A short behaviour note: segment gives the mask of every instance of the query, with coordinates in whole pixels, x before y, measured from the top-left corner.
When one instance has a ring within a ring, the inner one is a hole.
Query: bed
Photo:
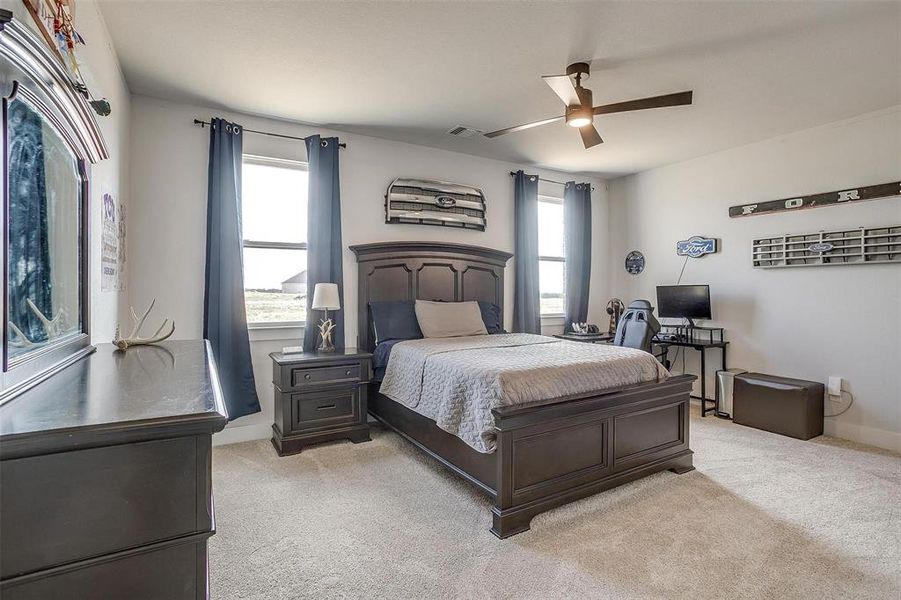
[[[487,494],[493,500],[491,532],[502,539],[529,529],[530,519],[542,512],[665,469],[681,473],[693,470],[689,438],[689,396],[694,376],[683,375],[647,382],[599,388],[493,408],[491,444],[480,451],[414,409],[381,393],[378,380],[369,385],[369,414]],[[387,242],[352,246],[358,262],[358,348],[373,351],[376,347],[369,302],[415,299],[453,301],[476,300],[504,307],[504,271],[511,254],[496,250],[459,244],[428,242]],[[427,397],[431,388],[423,387],[422,394]],[[392,354],[404,345],[400,344],[391,349]]]

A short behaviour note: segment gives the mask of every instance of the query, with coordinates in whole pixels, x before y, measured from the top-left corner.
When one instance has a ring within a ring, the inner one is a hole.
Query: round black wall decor
[[[638,275],[645,269],[645,258],[643,254],[637,250],[633,250],[627,254],[624,262],[625,270],[632,275]]]

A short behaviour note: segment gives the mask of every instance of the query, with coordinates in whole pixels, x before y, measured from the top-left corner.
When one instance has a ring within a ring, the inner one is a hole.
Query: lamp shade
[[[315,286],[311,309],[316,310],[340,310],[340,303],[337,283],[317,283]]]

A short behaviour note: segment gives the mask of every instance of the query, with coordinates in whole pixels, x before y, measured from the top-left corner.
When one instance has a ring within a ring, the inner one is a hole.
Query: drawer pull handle
[[[351,370],[347,370],[346,373],[346,375],[350,376],[352,373],[352,371]]]
[[[309,380],[311,379],[311,375],[312,374],[308,373],[304,375],[304,379]]]
[[[317,407],[317,410],[324,410],[336,408],[336,404],[333,404],[329,405],[321,406]]]

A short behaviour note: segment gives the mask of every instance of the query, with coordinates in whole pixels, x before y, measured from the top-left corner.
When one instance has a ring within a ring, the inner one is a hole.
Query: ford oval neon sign
[[[677,255],[682,256],[687,256],[693,258],[698,258],[708,254],[712,254],[718,252],[718,246],[717,239],[713,238],[706,238],[699,236],[693,236],[687,240],[677,241]]]

